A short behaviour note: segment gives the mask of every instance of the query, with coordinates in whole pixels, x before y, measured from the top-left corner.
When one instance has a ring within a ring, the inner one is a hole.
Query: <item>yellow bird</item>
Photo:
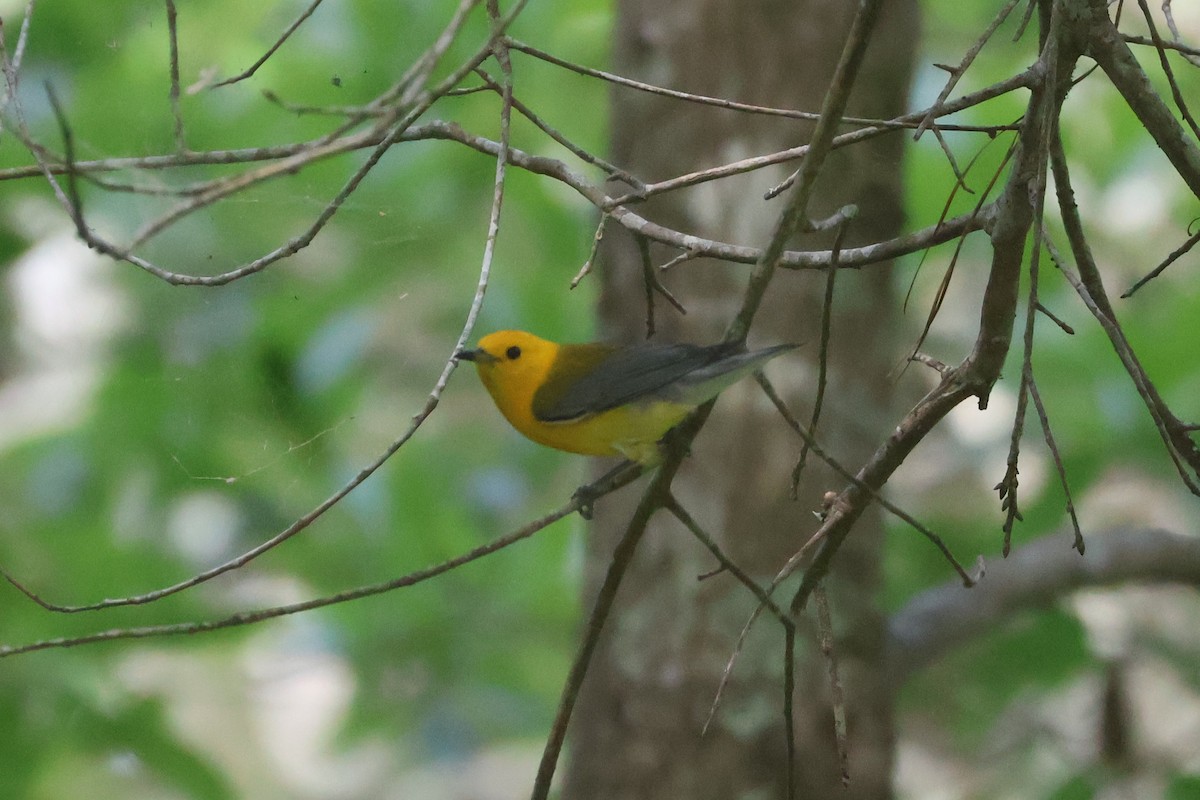
[[[461,350],[455,357],[475,364],[479,377],[503,415],[516,430],[536,442],[565,451],[589,455],[619,455],[650,466],[661,458],[658,441],[693,410],[733,383],[796,345],[786,344],[748,352],[742,343],[723,343],[706,346],[683,344],[646,344],[627,346],[603,344],[557,344],[526,332],[506,330],[485,335],[474,350]]]

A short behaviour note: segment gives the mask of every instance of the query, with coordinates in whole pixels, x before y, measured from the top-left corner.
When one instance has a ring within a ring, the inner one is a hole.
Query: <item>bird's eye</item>
[[[506,351],[506,355],[508,359],[515,360],[520,357],[521,353],[520,347],[514,345],[509,347]]]

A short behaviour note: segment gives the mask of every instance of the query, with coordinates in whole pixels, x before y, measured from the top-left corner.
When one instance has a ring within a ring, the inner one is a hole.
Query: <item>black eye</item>
[[[506,355],[508,359],[515,360],[520,357],[521,353],[520,347],[514,345],[509,347],[506,351]]]

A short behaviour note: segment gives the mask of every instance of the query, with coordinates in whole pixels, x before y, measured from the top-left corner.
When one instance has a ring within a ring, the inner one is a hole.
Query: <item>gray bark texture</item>
[[[783,631],[765,615],[751,633],[710,731],[700,733],[741,627],[757,603],[729,574],[697,580],[716,566],[711,556],[668,513],[659,511],[642,541],[587,677],[568,737],[569,755],[563,793],[565,800],[683,800],[784,797],[786,757],[782,712]],[[832,0],[750,3],[727,0],[621,0],[614,65],[621,74],[674,89],[778,107],[819,110],[857,4]],[[675,483],[675,496],[738,565],[765,583],[814,531],[822,494],[845,484],[812,456],[797,501],[789,496],[790,475],[801,446],[751,379],[724,392]],[[877,798],[889,796],[893,750],[892,709],[884,668],[885,626],[877,603],[881,534],[879,518],[867,514],[839,553],[828,586],[847,705],[852,782],[843,790],[835,750],[828,682],[810,609],[800,618],[795,705],[799,797]],[[818,438],[848,467],[860,463],[888,428],[888,376],[906,346],[892,341],[895,302],[888,264],[837,276],[829,382]],[[813,126],[807,122],[748,115],[621,89],[613,97],[613,161],[644,179],[656,180],[805,142]],[[860,207],[844,246],[886,239],[901,232],[902,137],[902,132],[830,156],[809,214],[820,219],[849,202]],[[765,201],[762,194],[798,166],[791,164],[653,199],[640,208],[650,219],[701,235],[754,246],[764,246],[783,200]],[[779,272],[750,332],[750,347],[801,341],[805,347],[768,365],[766,372],[802,420],[810,413],[815,392],[824,273]],[[683,317],[658,298],[656,341],[716,342],[737,311],[748,267],[693,259],[666,273],[663,281],[688,309]],[[915,1],[895,0],[881,18],[848,113],[886,118],[904,112],[918,31]],[[629,342],[645,336],[646,303],[639,247],[625,232],[610,228],[600,265],[602,334]],[[589,542],[585,608],[589,605],[637,499],[640,483],[598,503]],[[830,236],[806,235],[795,246],[829,248]],[[679,253],[651,248],[656,266]],[[796,584],[779,590],[785,604]]]

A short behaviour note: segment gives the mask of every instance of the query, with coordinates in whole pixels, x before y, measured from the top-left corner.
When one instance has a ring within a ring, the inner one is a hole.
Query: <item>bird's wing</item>
[[[620,348],[606,345],[575,345],[562,348],[544,383],[534,395],[532,411],[535,417],[544,422],[562,422],[578,419],[627,404],[654,399],[685,401],[688,386],[736,368],[743,361],[735,356],[745,352],[739,343],[704,346],[684,344],[664,345],[644,345]],[[724,370],[721,362],[736,361]]]

